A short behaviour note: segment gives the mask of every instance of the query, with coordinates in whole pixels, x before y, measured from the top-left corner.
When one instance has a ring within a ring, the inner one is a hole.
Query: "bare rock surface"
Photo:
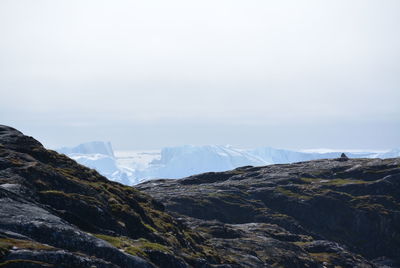
[[[163,267],[235,268],[240,267],[399,267],[400,251],[400,159],[347,159],[319,160],[292,164],[257,167],[248,166],[225,172],[200,174],[179,180],[159,180],[146,182],[134,188],[110,181],[96,172],[78,164],[66,156],[44,148],[39,142],[10,127],[0,125],[0,267]]]
[[[0,125],[0,267],[140,267],[146,268],[155,267],[216,267],[225,261],[210,247],[202,244],[202,237],[177,221],[170,215],[164,211],[164,206],[149,196],[131,187],[109,181],[95,171],[82,166],[65,156],[44,148],[39,142],[10,127]]]
[[[146,182],[136,187],[151,195],[164,204],[167,210],[180,218],[195,230],[200,232],[221,252],[232,257],[244,267],[266,267],[270,266],[293,267],[399,267],[400,257],[400,159],[349,159],[345,155],[337,159],[329,160],[318,160],[305,162],[257,167],[248,166],[225,172],[200,174],[179,180],[159,180]]]

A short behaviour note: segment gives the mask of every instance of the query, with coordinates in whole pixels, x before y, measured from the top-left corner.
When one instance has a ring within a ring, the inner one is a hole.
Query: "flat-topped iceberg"
[[[107,155],[111,157],[114,157],[114,152],[112,146],[110,142],[98,141],[91,141],[93,142],[82,143],[75,147],[63,147],[59,149],[56,150],[60,153],[62,153],[67,155],[76,154],[98,154]]]
[[[196,174],[213,171],[213,172],[230,170],[241,166],[250,165],[257,166],[270,164],[270,163],[260,158],[245,151],[228,146],[214,145],[195,146],[193,145],[186,145],[182,146],[162,148],[160,159],[153,160],[146,169],[136,171],[136,173],[139,178],[180,178]]]

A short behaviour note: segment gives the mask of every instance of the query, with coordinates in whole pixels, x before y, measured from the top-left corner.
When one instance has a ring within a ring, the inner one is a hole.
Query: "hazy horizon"
[[[86,141],[76,144],[70,146],[52,147],[48,147],[49,149],[56,150],[68,148],[73,148],[83,144],[86,144],[94,142],[110,142],[113,149],[114,153],[135,152],[159,152],[165,148],[169,148],[189,146],[203,147],[208,146],[222,146],[226,147],[245,151],[254,149],[263,148],[271,148],[281,150],[289,150],[308,153],[320,153],[341,152],[356,153],[363,152],[378,153],[382,153],[390,151],[394,149],[400,149],[400,147],[387,148],[383,149],[374,149],[362,148],[364,149],[356,148],[329,148],[325,147],[313,148],[292,148],[276,147],[267,145],[263,145],[254,147],[248,147],[237,145],[236,146],[229,144],[179,144],[167,146],[163,146],[158,148],[140,148],[142,149],[134,148],[114,148],[112,141],[100,140],[93,140],[91,141]]]
[[[56,0],[20,1],[0,1],[0,90],[2,97],[0,108],[0,124],[10,125],[37,139],[50,148],[76,145],[83,142],[98,140],[110,141],[116,150],[145,150],[188,144],[230,144],[235,147],[253,148],[263,146],[298,150],[319,148],[371,150],[385,150],[400,147],[400,1],[394,0],[381,1],[365,0],[324,2],[316,0],[267,2],[263,1],[209,1],[193,2],[180,0],[164,1],[60,1]]]

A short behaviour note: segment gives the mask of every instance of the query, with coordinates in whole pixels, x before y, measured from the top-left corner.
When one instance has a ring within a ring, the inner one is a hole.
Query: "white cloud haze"
[[[10,125],[36,137],[51,147],[74,144],[89,140],[111,140],[116,148],[144,149],[183,144],[232,144],[244,147],[267,145],[288,148],[306,148],[319,147],[384,149],[400,146],[400,4],[399,0],[277,1],[186,1],[123,1],[66,1],[50,0],[46,1],[2,0],[0,4],[0,123]]]

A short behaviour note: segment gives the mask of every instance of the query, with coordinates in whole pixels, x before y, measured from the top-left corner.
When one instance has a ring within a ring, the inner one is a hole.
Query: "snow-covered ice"
[[[80,163],[94,169],[111,180],[129,185],[133,185],[148,180],[158,178],[180,178],[196,174],[207,172],[211,172],[224,171],[247,165],[256,166],[297,162],[325,158],[338,158],[343,151],[350,157],[381,158],[400,157],[400,148],[386,151],[337,150],[325,149],[303,150],[299,151],[279,149],[268,147],[264,147],[248,150],[235,148],[228,145],[205,145],[201,146],[189,145],[171,147],[167,147],[160,150],[126,151],[113,151],[111,143],[98,141],[81,144],[71,148],[65,147],[56,151],[65,154]]]

